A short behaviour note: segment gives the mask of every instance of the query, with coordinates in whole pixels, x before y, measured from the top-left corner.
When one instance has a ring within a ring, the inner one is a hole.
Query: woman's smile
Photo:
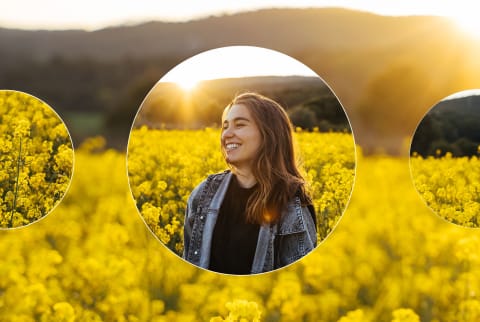
[[[250,170],[252,163],[258,154],[261,143],[261,135],[258,127],[250,114],[250,111],[243,105],[237,104],[232,106],[224,116],[223,121],[221,140],[222,149],[224,153],[227,162],[238,169],[242,168]]]
[[[225,145],[226,151],[230,151],[235,150],[241,145],[237,143],[228,143]]]

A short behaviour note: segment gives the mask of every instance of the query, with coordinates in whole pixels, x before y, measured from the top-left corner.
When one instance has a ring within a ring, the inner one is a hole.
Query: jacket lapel
[[[228,172],[220,184],[209,206],[205,220],[205,224],[204,231],[209,232],[203,234],[202,239],[201,254],[199,266],[205,268],[209,267],[210,260],[211,244],[213,235],[213,231],[215,226],[218,215],[218,213],[229,185],[232,176],[231,172]]]

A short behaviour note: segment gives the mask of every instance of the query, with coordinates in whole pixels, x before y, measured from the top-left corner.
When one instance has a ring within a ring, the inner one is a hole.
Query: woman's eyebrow
[[[235,123],[239,121],[242,121],[251,122],[251,120],[247,118],[243,117],[236,117],[231,120],[227,120],[226,118],[223,122],[224,126],[225,124],[229,124],[231,121],[231,123]]]
[[[249,119],[245,117],[236,117],[232,119],[231,122],[244,121],[250,122],[250,119]]]

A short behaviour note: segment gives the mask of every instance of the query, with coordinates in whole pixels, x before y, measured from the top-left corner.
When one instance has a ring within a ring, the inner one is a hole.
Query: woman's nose
[[[233,135],[233,130],[232,132],[231,128],[225,128],[222,133],[222,138],[232,137]]]

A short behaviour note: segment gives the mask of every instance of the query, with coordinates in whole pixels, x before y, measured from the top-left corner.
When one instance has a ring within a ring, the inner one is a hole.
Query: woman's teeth
[[[239,147],[239,144],[233,143],[228,144],[226,145],[226,149],[229,150],[235,149]]]

